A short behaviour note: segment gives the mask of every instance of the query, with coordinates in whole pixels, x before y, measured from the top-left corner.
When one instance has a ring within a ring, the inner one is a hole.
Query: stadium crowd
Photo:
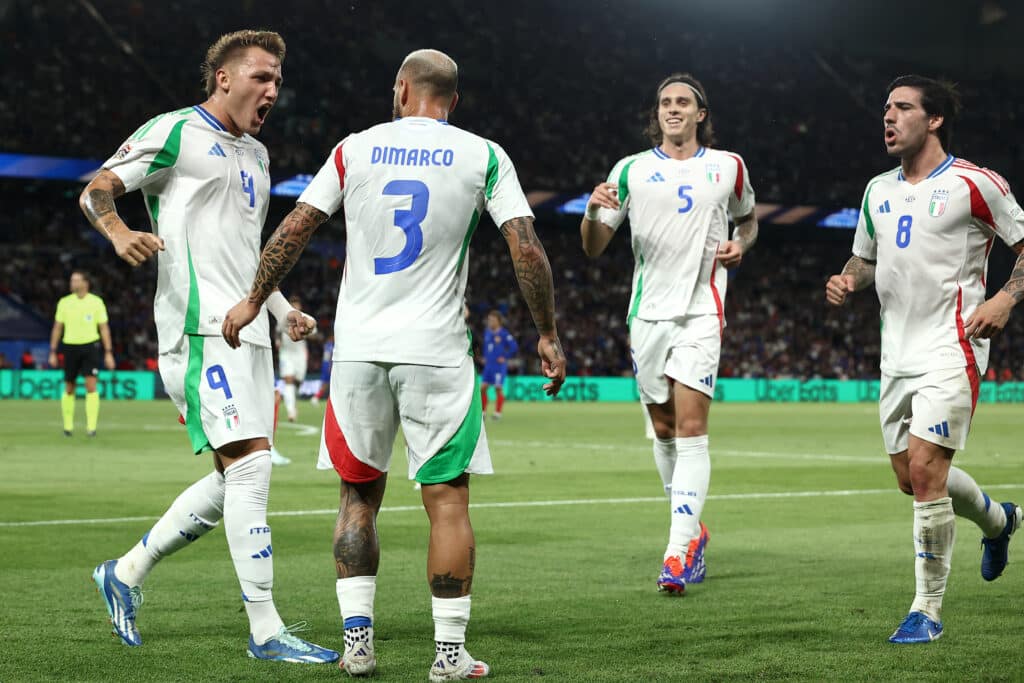
[[[298,4],[204,3],[194,0],[70,3],[8,2],[0,19],[0,48],[15,106],[0,107],[0,130],[15,131],[0,142],[0,151],[104,158],[151,115],[200,100],[198,68],[202,48],[221,32],[245,25],[272,26],[289,41],[284,88],[261,138],[268,146],[276,176],[315,172],[336,140],[389,117],[395,64],[411,48],[425,42],[411,27],[430,25],[430,45],[449,51],[460,63],[461,97],[455,123],[500,142],[515,161],[525,189],[580,193],[604,177],[616,159],[641,149],[652,87],[671,69],[692,70],[706,84],[720,145],[744,154],[759,201],[856,207],[867,179],[893,164],[882,152],[880,114],[883,89],[891,77],[915,66],[751,37],[722,48],[723,36],[660,20],[649,6],[629,12],[589,13],[532,0],[509,7],[458,0],[429,3],[303,1]],[[762,226],[763,240],[731,279],[721,371],[723,377],[877,377],[879,346],[877,300],[868,292],[842,311],[825,310],[822,285],[846,260],[851,240],[785,241],[780,228]],[[156,273],[152,264],[133,270],[118,260],[78,213],[74,191],[4,181],[1,195],[15,210],[0,215],[6,257],[0,269],[0,293],[12,295],[49,320],[72,267],[92,269],[108,309],[121,367],[152,368],[156,351],[151,305]],[[571,375],[630,374],[631,368],[625,316],[633,266],[627,238],[621,234],[600,261],[586,261],[580,249],[575,219],[540,216],[537,224],[555,273],[559,318]],[[956,135],[954,152],[1002,172],[1019,191],[1024,183],[1024,142],[1011,132],[1024,120],[1024,91],[1003,74],[992,74],[962,82],[967,109]],[[490,307],[503,310],[524,351],[513,372],[536,373],[527,308],[519,303],[503,239],[482,225],[473,243],[468,301],[477,337]],[[344,227],[337,218],[319,231],[317,242],[281,288],[298,293],[329,328],[344,257]],[[1018,312],[1006,332],[992,344],[992,376],[1024,379],[1012,342],[1024,331],[1024,313]],[[137,227],[147,224],[141,206],[126,201],[122,211]],[[267,227],[272,230],[291,202],[275,199]],[[50,41],[48,35],[75,35],[75,42]],[[398,7],[405,20],[399,25],[389,19]],[[631,36],[650,36],[640,47]]]

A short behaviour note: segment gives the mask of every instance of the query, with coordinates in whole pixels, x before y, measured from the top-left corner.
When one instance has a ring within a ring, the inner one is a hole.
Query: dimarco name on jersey
[[[452,166],[454,159],[454,152],[450,149],[437,149],[388,147],[374,146],[371,153],[371,164],[382,164],[404,166]]]

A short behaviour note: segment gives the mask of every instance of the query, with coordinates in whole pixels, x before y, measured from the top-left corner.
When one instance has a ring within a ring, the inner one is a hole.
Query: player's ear
[[[455,109],[459,99],[458,92],[454,93],[450,104],[448,108],[448,113],[451,114]]]
[[[698,112],[696,119],[698,123],[702,122],[706,119],[707,115],[707,109],[701,108]]]
[[[230,91],[230,75],[225,65],[217,70],[215,76],[217,86],[217,90],[222,90],[226,92]]]
[[[928,128],[929,132],[935,132],[943,125],[944,121],[944,116],[940,115],[931,115],[929,117]]]

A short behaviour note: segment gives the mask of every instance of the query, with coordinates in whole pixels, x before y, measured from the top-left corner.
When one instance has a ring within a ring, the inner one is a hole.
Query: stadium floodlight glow
[[[5,177],[64,180],[73,180],[87,182],[92,179],[101,166],[103,161],[87,159],[6,153],[0,153],[0,176]]]
[[[818,227],[842,229],[855,229],[858,223],[860,211],[856,208],[847,207],[829,214],[817,222]]]
[[[301,195],[303,191],[311,182],[314,176],[311,174],[299,174],[276,183],[271,187],[270,194],[277,196],[297,197]]]
[[[554,208],[557,213],[565,214],[582,215],[584,214],[591,195],[589,192],[567,201]]]

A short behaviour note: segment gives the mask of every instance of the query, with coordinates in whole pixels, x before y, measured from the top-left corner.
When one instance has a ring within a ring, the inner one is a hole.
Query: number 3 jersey
[[[499,227],[509,219],[533,216],[508,156],[499,145],[439,120],[411,116],[379,125],[343,139],[298,200],[331,215],[343,205],[348,242],[335,322],[335,361],[365,361],[458,367],[469,352],[469,335],[463,316],[463,299],[467,281],[469,243],[484,209]]]
[[[263,144],[247,134],[239,137],[230,134],[220,122],[199,105],[155,117],[138,129],[103,166],[118,176],[128,192],[141,189],[154,233],[164,240],[165,250],[157,254],[158,280],[153,309],[161,354],[174,348],[183,335],[220,336],[224,314],[249,293],[259,262],[262,229],[267,212],[270,183],[268,154]],[[243,341],[265,347],[271,346],[266,309],[239,334]]]
[[[1024,215],[1005,180],[996,173],[949,155],[928,177],[913,185],[905,181],[900,167],[871,179],[865,192],[852,253],[863,259],[876,261],[875,284],[881,307],[881,371],[890,376],[914,376],[937,370],[977,365],[982,374],[988,366],[989,340],[966,338],[963,324],[986,297],[987,258],[997,235],[1010,246],[1024,239]]]
[[[754,211],[755,199],[744,162],[740,156],[728,152],[700,147],[694,156],[684,160],[671,159],[659,147],[620,160],[609,174],[608,182],[618,185],[619,210],[600,209],[598,220],[616,230],[628,214],[630,222],[635,263],[628,317],[629,323],[635,317],[650,321],[666,320],[699,314],[717,314],[723,325],[727,275],[716,259],[718,247],[728,239],[729,215],[739,219]]]

